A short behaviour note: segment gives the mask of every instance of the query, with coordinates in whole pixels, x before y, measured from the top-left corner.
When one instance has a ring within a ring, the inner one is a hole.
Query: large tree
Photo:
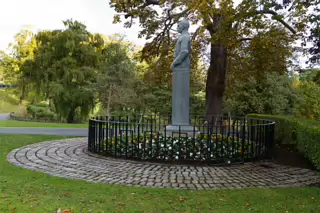
[[[46,98],[52,101],[56,111],[61,117],[69,122],[73,122],[78,112],[81,117],[85,118],[94,107],[96,101],[95,88],[96,76],[99,71],[98,69],[101,62],[101,52],[104,46],[104,39],[99,35],[89,33],[86,29],[86,26],[76,21],[67,20],[63,22],[66,28],[65,30],[44,31],[40,31],[35,37],[38,46],[34,51],[34,59],[28,61],[23,65],[31,67],[24,72],[24,76],[27,76],[30,81],[29,83],[35,85],[36,89],[39,94],[44,94]]]
[[[99,69],[102,71],[97,76],[97,86],[98,96],[103,108],[107,113],[110,117],[110,111],[121,110],[124,108],[134,108],[139,101],[138,94],[136,93],[135,86],[138,80],[138,76],[136,74],[136,65],[133,60],[129,56],[131,49],[131,44],[126,42],[123,38],[116,35],[110,37],[105,47],[102,51],[103,59]]]
[[[311,54],[311,57],[309,61],[314,64],[320,64],[320,0],[316,0],[314,3],[314,7],[312,7],[312,10],[309,21],[311,26],[310,34],[307,40],[309,40],[310,41],[312,45],[308,52]]]
[[[231,0],[197,0],[193,1],[179,0],[111,0],[110,5],[119,13],[115,15],[114,22],[119,22],[122,20],[121,15],[128,19],[125,23],[125,27],[131,27],[136,17],[142,28],[139,35],[153,40],[146,44],[143,50],[143,56],[146,57],[150,55],[162,55],[167,53],[159,49],[162,45],[169,46],[173,43],[176,35],[169,32],[182,17],[188,17],[192,25],[198,27],[192,35],[192,41],[193,49],[205,49],[208,45],[210,46],[209,61],[209,66],[207,74],[206,89],[206,115],[221,114],[222,110],[222,101],[226,86],[226,77],[228,53],[240,42],[247,41],[261,31],[265,31],[274,26],[281,25],[292,33],[293,37],[306,26],[306,14],[309,3],[314,1],[284,0],[282,3],[275,0],[246,0],[238,1],[237,5]],[[290,19],[290,23],[286,22]]]
[[[34,50],[36,47],[36,42],[33,33],[27,29],[23,29],[14,36],[14,42],[9,44],[9,53],[7,54],[3,52],[0,55],[3,67],[3,73],[6,83],[10,83],[16,85],[14,91],[20,100],[20,106],[22,101],[26,96],[28,92],[33,89],[29,82],[28,76],[24,75],[30,68],[28,61],[32,60],[34,56]]]

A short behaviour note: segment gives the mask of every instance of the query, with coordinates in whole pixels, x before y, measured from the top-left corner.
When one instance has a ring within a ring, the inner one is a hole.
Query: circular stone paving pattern
[[[183,188],[196,189],[219,188],[285,187],[290,187],[307,186],[319,182],[320,179],[316,172],[306,169],[277,165],[270,162],[250,163],[228,166],[199,166],[179,165],[152,163],[144,163],[97,156],[87,152],[87,138],[74,138],[72,139],[58,140],[34,144],[13,150],[8,154],[7,159],[12,164],[25,168],[46,173],[53,176],[114,184],[166,188]]]

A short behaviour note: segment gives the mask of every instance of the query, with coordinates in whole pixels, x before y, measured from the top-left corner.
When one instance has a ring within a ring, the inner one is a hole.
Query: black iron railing
[[[200,116],[195,116],[189,119],[193,130],[183,131],[183,126],[176,126],[177,131],[167,131],[166,128],[171,122],[170,116],[113,116],[111,117],[95,117],[89,120],[89,126],[88,149],[91,152],[108,156],[152,161],[199,162],[225,164],[257,160],[271,157],[274,143],[274,127],[275,123],[272,121],[253,118],[239,118],[219,116],[213,116],[205,118]]]

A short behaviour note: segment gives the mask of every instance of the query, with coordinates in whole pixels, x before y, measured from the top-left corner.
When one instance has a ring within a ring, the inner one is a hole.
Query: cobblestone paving
[[[215,166],[199,166],[179,165],[152,163],[144,163],[132,161],[101,157],[87,152],[87,138],[75,138],[69,139],[59,140],[34,144],[13,150],[8,154],[7,159],[12,164],[25,168],[46,173],[53,176],[113,184],[165,188],[187,188],[191,189],[236,188],[289,187],[294,187],[305,186],[316,183],[320,181],[320,177],[316,175],[316,172],[305,169],[277,165],[270,162],[248,163],[237,165],[219,167]]]

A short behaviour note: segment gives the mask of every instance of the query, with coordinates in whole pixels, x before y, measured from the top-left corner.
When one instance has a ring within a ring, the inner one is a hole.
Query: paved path
[[[8,154],[7,159],[12,164],[25,168],[46,173],[53,176],[114,184],[164,188],[182,188],[197,189],[220,188],[281,187],[294,187],[305,186],[319,182],[320,178],[314,171],[286,166],[282,166],[267,162],[257,164],[249,163],[242,165],[237,165],[221,167],[197,166],[176,165],[149,163],[145,163],[102,157],[91,154],[87,151],[86,138],[73,138],[29,145],[21,148],[16,149]]]
[[[88,135],[88,128],[43,128],[33,127],[35,128],[27,127],[0,127],[0,134],[29,134],[48,135],[68,136],[82,136],[87,137]]]
[[[3,114],[1,112],[0,116],[0,120],[8,120],[9,118],[9,113]]]

